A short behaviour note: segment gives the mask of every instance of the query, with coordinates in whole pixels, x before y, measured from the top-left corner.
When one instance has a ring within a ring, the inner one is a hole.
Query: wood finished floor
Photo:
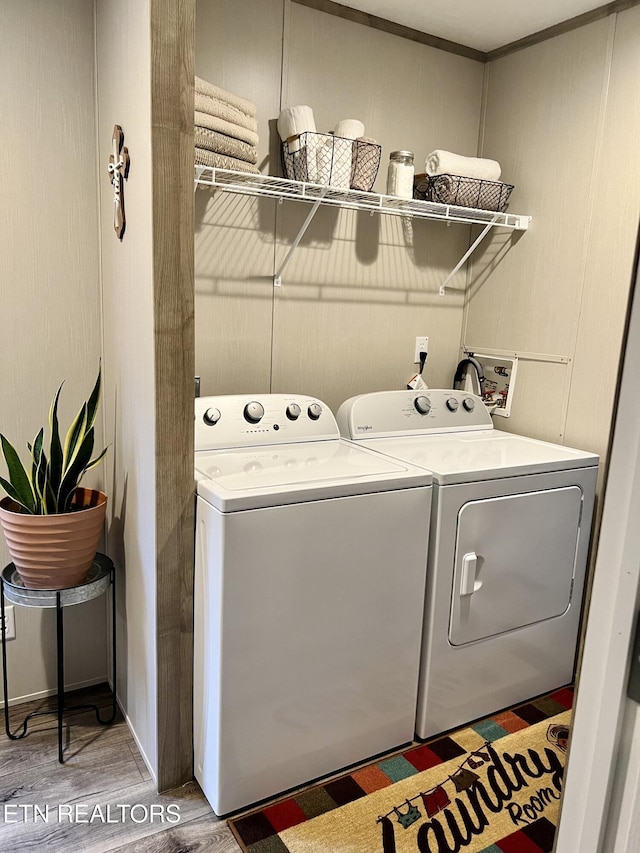
[[[93,711],[68,718],[65,724],[65,765],[57,762],[57,726],[55,716],[36,718],[30,722],[28,735],[22,740],[12,741],[4,734],[4,717],[0,734],[0,852],[5,853],[59,851],[66,853],[197,853],[239,853],[239,848],[225,822],[215,816],[197,784],[193,782],[162,795],[158,794],[129,730],[120,713],[111,727],[98,726]],[[94,703],[105,710],[103,717],[108,716],[112,696],[106,686],[68,694],[67,704]],[[11,732],[19,731],[26,713],[52,706],[52,700],[42,700],[11,708],[10,715]],[[71,807],[65,814],[78,812],[80,818],[89,819],[96,805],[101,808],[91,823],[73,823],[64,815],[59,821],[57,810],[61,803]],[[179,823],[160,822],[160,805],[166,817],[179,812]],[[120,806],[140,806],[122,822]],[[33,806],[39,806],[40,815],[34,815]],[[43,819],[48,805],[49,822]],[[154,805],[154,821],[149,820]]]

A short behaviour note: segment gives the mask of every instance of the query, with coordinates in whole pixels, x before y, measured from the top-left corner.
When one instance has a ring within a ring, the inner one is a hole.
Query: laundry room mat
[[[574,690],[570,686],[356,770],[227,821],[244,853],[442,853],[463,850],[467,853],[548,853],[552,852],[558,814]]]

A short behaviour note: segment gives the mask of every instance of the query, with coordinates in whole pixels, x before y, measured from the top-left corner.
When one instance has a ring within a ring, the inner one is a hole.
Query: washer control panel
[[[494,428],[491,416],[480,397],[463,391],[444,389],[430,389],[418,393],[411,391],[389,391],[366,394],[351,398],[341,405],[336,416],[341,433],[344,437],[356,440],[376,437],[465,431]]]
[[[333,414],[326,404],[315,398],[299,395],[267,394],[254,396],[238,395],[195,398],[195,451],[212,450],[233,447],[242,447],[339,438],[340,434]]]

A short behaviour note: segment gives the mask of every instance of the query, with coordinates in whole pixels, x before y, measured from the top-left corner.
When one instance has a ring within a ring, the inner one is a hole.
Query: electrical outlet
[[[419,336],[415,338],[414,364],[420,364],[420,353],[423,352],[425,353],[428,352],[428,346],[429,338],[425,336]]]
[[[5,605],[5,640],[16,639],[16,633],[14,609],[14,605]]]

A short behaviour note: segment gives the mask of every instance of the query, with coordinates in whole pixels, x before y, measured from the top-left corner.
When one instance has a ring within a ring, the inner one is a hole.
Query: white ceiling
[[[432,35],[487,52],[604,5],[603,0],[337,0],[341,5],[345,5]]]

